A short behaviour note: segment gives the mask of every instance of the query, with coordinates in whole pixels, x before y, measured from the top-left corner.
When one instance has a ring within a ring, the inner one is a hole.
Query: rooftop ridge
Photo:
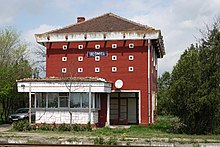
[[[125,18],[117,15],[113,13],[109,12],[110,13],[106,13],[102,15],[95,17],[89,19],[82,22],[75,23],[70,25],[68,25],[64,27],[58,28],[41,34],[52,34],[57,31],[70,28],[71,27],[77,26],[81,24],[87,23],[93,20],[106,16],[112,16],[128,23],[130,23],[134,25],[136,25],[140,27],[144,27],[142,28],[148,30],[153,30],[157,31],[155,29],[146,25],[144,25],[140,23],[138,23],[136,22]]]

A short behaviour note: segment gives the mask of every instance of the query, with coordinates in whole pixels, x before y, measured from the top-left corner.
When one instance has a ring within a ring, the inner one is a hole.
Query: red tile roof
[[[59,29],[55,30],[45,33],[46,34],[61,33],[65,33],[84,32],[109,32],[128,31],[158,31],[160,30],[156,30],[148,26],[137,23],[126,19],[116,15],[112,13],[109,13],[87,20]]]

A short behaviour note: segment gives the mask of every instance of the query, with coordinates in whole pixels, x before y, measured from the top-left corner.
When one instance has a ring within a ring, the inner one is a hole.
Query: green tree
[[[171,75],[171,79],[169,93],[171,104],[171,112],[180,118],[181,122],[185,124],[185,128],[186,133],[197,134],[212,133],[218,130],[220,122],[220,63],[220,30],[219,23],[214,23],[213,28],[208,30],[205,37],[201,39],[200,44],[195,46],[193,45],[184,52],[181,56],[178,62],[174,68]]]
[[[158,105],[157,106],[158,114],[161,115],[168,115],[169,113],[170,103],[169,92],[168,94],[169,90],[171,76],[169,72],[165,71],[162,75],[162,76],[158,78],[158,88],[157,103]]]
[[[0,116],[3,121],[7,121],[8,119],[8,115],[17,108],[20,107],[24,107],[26,103],[27,99],[27,95],[23,94],[19,94],[17,91],[16,84],[16,80],[31,76],[31,68],[29,62],[25,58],[27,54],[27,44],[21,41],[19,33],[15,30],[11,28],[2,28],[4,29],[0,29]]]

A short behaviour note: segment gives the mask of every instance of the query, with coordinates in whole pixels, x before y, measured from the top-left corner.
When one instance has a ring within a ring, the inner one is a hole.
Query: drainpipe
[[[150,125],[150,120],[151,116],[149,115],[151,115],[150,108],[151,110],[150,100],[151,94],[151,90],[150,92],[151,87],[150,82],[151,84],[150,80],[151,78],[150,74],[151,74],[150,70],[151,68],[150,67],[151,63],[150,65],[151,60],[150,56],[151,46],[151,41],[149,38],[148,43],[148,125]]]
[[[91,124],[92,123],[91,120],[91,82],[89,85],[89,123]]]
[[[29,82],[29,124],[31,124],[31,82]]]

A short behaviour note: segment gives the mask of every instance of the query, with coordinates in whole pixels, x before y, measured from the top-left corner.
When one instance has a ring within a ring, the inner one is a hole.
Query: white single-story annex
[[[17,80],[18,92],[24,92],[29,93],[29,106],[32,110],[36,111],[36,117],[35,124],[40,124],[44,123],[53,124],[85,124],[89,123],[96,125],[100,125],[100,119],[104,119],[102,120],[105,121],[105,125],[110,125],[110,106],[110,95],[112,87],[112,83],[109,82],[104,79],[100,78],[89,77],[81,78],[77,77],[71,78],[56,78],[52,78],[38,79],[27,79]],[[107,104],[106,118],[101,118],[100,114],[101,106],[101,98],[106,98]]]

